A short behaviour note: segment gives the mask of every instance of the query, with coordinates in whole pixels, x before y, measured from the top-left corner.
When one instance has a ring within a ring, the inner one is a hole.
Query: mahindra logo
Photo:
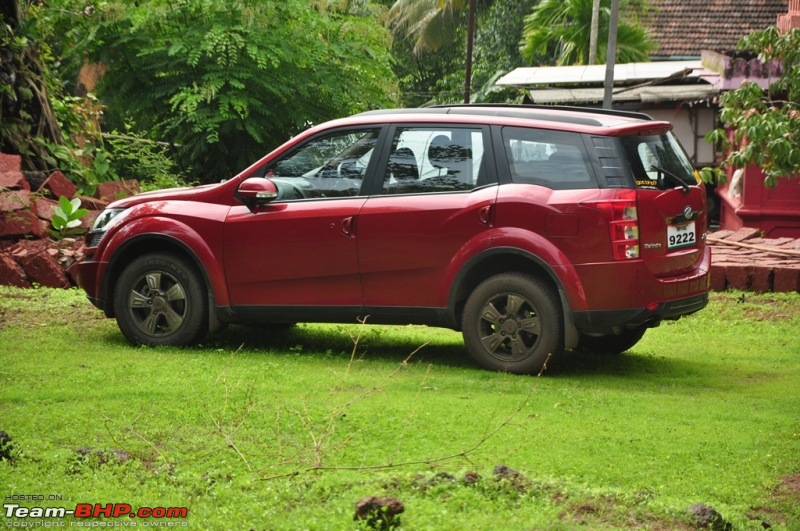
[[[683,214],[686,219],[691,219],[693,216],[694,212],[691,207],[690,205],[686,205],[683,210]]]

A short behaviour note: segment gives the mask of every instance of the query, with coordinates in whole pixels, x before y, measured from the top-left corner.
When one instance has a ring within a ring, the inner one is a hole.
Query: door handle
[[[343,219],[341,223],[341,232],[345,235],[349,237],[353,237],[353,218],[354,217],[350,216]]]
[[[492,213],[492,209],[493,205],[483,206],[479,211],[479,219],[481,223],[489,227],[493,227]]]

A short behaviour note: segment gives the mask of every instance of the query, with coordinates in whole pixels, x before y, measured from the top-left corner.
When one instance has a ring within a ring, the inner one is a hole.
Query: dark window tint
[[[677,186],[675,178],[689,185],[697,184],[693,166],[677,140],[671,132],[660,136],[643,136],[622,137],[621,140],[633,172],[637,187],[663,190]]]
[[[593,188],[597,186],[580,134],[566,132],[524,128],[504,127],[502,135],[511,174],[511,180],[516,183],[526,183],[535,184],[555,189]]]

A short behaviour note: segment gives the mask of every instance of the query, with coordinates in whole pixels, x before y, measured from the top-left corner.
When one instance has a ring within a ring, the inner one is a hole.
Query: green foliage
[[[78,197],[71,199],[61,196],[59,199],[59,204],[53,207],[53,214],[51,219],[52,229],[47,229],[51,236],[57,240],[61,240],[65,238],[82,234],[86,232],[86,229],[80,227],[82,218],[86,216],[88,210],[81,207],[81,201]]]
[[[535,8],[532,14],[526,17],[520,48],[523,57],[531,64],[579,65],[587,63],[589,55],[590,32],[592,13],[592,0],[542,0]],[[646,12],[647,2],[640,0],[620,0],[616,56],[615,60],[620,63],[649,61],[648,51],[654,50],[656,46],[639,22],[642,13]],[[599,24],[597,58],[598,63],[606,63],[608,32],[610,17],[610,0],[601,0]]]
[[[706,139],[722,148],[727,154],[722,165],[740,168],[753,164],[761,167],[766,175],[765,184],[772,187],[780,177],[800,177],[800,30],[794,29],[785,34],[780,34],[775,26],[763,30],[755,31],[740,41],[737,48],[755,52],[763,62],[780,66],[781,75],[764,91],[754,82],[746,82],[738,89],[724,93],[720,99],[720,120],[725,126],[707,134]]]
[[[98,93],[108,106],[107,119],[119,125],[133,120],[149,137],[173,144],[181,168],[207,182],[229,177],[310,124],[392,103],[397,88],[390,66],[388,32],[362,10],[315,9],[303,0],[273,1],[239,0],[223,3],[212,0],[148,1],[132,5],[116,1],[99,5],[73,34],[80,37],[77,48],[109,66]]]

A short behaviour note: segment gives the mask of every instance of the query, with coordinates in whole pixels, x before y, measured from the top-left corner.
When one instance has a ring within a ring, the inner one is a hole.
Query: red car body
[[[87,237],[88,256],[79,266],[79,283],[95,305],[117,320],[129,341],[153,345],[192,343],[221,322],[352,322],[369,314],[369,323],[417,323],[463,330],[469,352],[485,368],[522,373],[538,372],[548,357],[567,347],[619,352],[635,344],[648,327],[698,311],[707,304],[711,250],[705,244],[707,213],[704,190],[666,123],[627,113],[506,106],[455,106],[420,110],[375,111],[313,127],[272,152],[227,182],[194,188],[147,193],[112,203]],[[330,149],[317,167],[314,157]]]

